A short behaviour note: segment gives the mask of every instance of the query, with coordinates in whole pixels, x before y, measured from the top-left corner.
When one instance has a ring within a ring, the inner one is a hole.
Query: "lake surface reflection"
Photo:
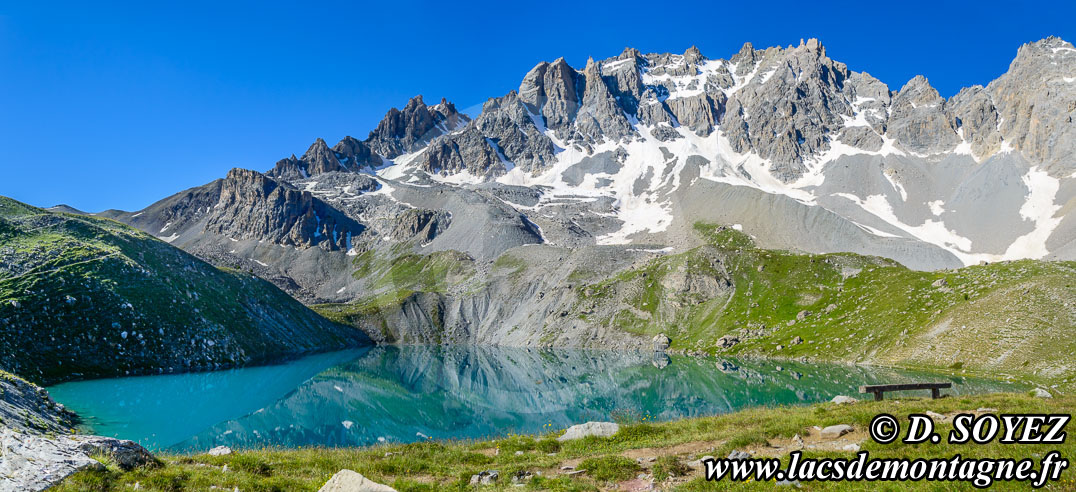
[[[516,433],[537,433],[590,420],[609,420],[619,416],[663,420],[723,413],[750,407],[824,402],[839,394],[854,395],[859,385],[914,381],[952,381],[952,394],[1021,390],[1011,383],[869,367],[723,359],[582,350],[546,350],[513,348],[408,346],[374,348],[322,354],[276,365],[206,373],[136,377],[66,383],[49,388],[54,398],[83,416],[91,432],[138,441],[154,450],[199,451],[223,444],[237,448],[271,446],[353,446],[382,442],[409,442],[427,438],[484,438]]]

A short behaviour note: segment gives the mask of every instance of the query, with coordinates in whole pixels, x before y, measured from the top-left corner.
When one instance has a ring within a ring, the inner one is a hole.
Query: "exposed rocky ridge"
[[[378,154],[390,159],[418,149],[435,137],[458,128],[469,120],[467,116],[458,112],[453,104],[444,99],[437,105],[430,107],[424,103],[422,96],[416,96],[409,101],[402,110],[391,108],[384,118],[370,134],[366,142]]]
[[[205,231],[234,238],[266,240],[276,244],[287,246],[309,247],[317,245],[330,250],[349,250],[352,238],[362,233],[365,227],[306,191],[301,191],[285,183],[280,183],[255,171],[232,169],[223,183],[219,200],[205,225]]]
[[[703,136],[719,128],[735,152],[755,154],[769,162],[769,171],[784,182],[793,181],[804,174],[810,161],[831,149],[831,144],[859,114],[866,129],[856,127],[845,143],[864,150],[878,151],[882,136],[891,139],[898,148],[910,153],[928,155],[957,151],[962,142],[969,142],[973,155],[981,160],[1000,151],[1002,138],[1033,160],[1053,164],[1064,155],[1048,152],[1046,135],[1071,133],[1070,82],[1075,57],[1067,57],[1071,44],[1052,38],[1024,46],[1008,72],[986,88],[972,87],[947,101],[920,75],[895,92],[869,74],[850,71],[845,64],[830,59],[821,43],[813,38],[794,47],[756,50],[749,43],[728,61],[707,59],[694,47],[683,55],[643,54],[629,48],[616,58],[589,62],[581,73],[561,59],[536,65],[522,80],[518,97],[510,93],[505,99],[518,99],[562,141],[588,145],[608,139],[615,140],[636,134],[628,117],[648,125],[682,125]],[[492,113],[500,109],[497,105],[485,108],[479,119],[510,120]],[[527,172],[543,171],[526,157],[517,163]],[[1029,92],[1021,84],[1028,80],[1045,79]],[[1032,110],[1045,124],[1031,130]],[[516,117],[517,131],[526,133],[530,125]],[[484,136],[505,132],[502,124],[495,132],[479,126]],[[489,164],[480,158],[475,165],[484,170]],[[473,145],[484,146],[480,140],[472,138]],[[517,157],[506,151],[509,161]]]
[[[12,374],[0,370],[0,428],[6,428],[21,433],[38,433],[67,434],[73,431],[78,420],[77,416],[53,400],[44,389]]]
[[[373,152],[367,144],[348,135],[330,149],[324,140],[319,137],[301,157],[297,158],[293,155],[277,162],[274,167],[266,174],[274,178],[291,179],[301,179],[309,176],[332,172],[345,171],[357,172],[365,170],[370,170],[380,166],[383,162],[380,156]]]
[[[111,220],[52,213],[0,197],[0,368],[37,382],[50,383],[71,379],[223,368],[271,361],[303,353],[369,343],[369,339],[353,329],[328,322],[268,283],[249,274],[218,269],[166,243]]]
[[[1076,124],[1073,119],[1076,108],[1076,48],[1070,43],[1054,37],[1021,46],[1008,70],[985,88],[997,109],[998,129],[1002,136],[1031,160],[1044,163],[1054,173],[1073,172],[1072,150],[1076,145]]]

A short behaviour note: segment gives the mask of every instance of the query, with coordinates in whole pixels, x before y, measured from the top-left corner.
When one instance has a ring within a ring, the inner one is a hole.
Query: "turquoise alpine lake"
[[[947,395],[1022,390],[1018,384],[885,368],[759,360],[740,360],[644,353],[483,347],[379,347],[320,354],[280,364],[214,372],[119,378],[65,383],[48,388],[54,399],[81,415],[87,432],[133,440],[151,449],[196,453],[222,444],[233,448],[368,445],[383,442],[411,442],[424,439],[470,439],[502,436],[512,433],[542,433],[593,420],[664,420],[724,413],[750,407],[807,404],[829,400],[840,394],[856,396],[858,385],[919,381],[946,381],[954,383]]]

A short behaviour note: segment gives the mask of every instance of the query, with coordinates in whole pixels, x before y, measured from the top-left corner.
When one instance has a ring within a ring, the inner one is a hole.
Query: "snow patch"
[[[1029,233],[1016,239],[1007,249],[1004,258],[1043,258],[1049,253],[1045,246],[1046,242],[1063,217],[1054,216],[1061,209],[1060,205],[1055,204],[1055,198],[1060,186],[1060,181],[1052,177],[1046,172],[1033,166],[1021,179],[1029,191],[1025,202],[1020,210],[1021,217],[1034,223],[1036,228]]]
[[[945,212],[944,205],[944,200],[936,200],[927,203],[933,215],[938,216]]]
[[[902,201],[907,202],[907,195],[906,191],[903,186],[896,180],[892,173],[883,171],[883,175],[886,179],[891,185],[900,195]]]

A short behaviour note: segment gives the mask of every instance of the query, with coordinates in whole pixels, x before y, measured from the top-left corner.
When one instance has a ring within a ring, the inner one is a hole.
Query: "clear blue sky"
[[[869,72],[896,89],[916,74],[925,74],[945,97],[965,86],[986,83],[1005,71],[1020,44],[1053,34],[1076,42],[1076,1],[1024,6],[1017,3],[875,2],[655,2],[504,2],[490,3],[389,1],[368,3],[232,2],[133,2],[106,6],[35,2],[6,2],[0,9],[0,193],[41,207],[64,203],[92,212],[108,208],[139,209],[158,199],[224,175],[232,166],[266,170],[279,158],[302,153],[317,136],[333,143],[347,134],[363,139],[390,106],[402,106],[411,95],[423,94],[430,103],[446,96],[464,110],[517,87],[521,77],[537,62],[562,56],[580,68],[588,56],[612,57],[629,45],[644,51],[682,52],[694,43],[710,58],[728,58],[747,40],[759,47],[795,44],[802,38],[819,37],[831,56],[856,70]]]

